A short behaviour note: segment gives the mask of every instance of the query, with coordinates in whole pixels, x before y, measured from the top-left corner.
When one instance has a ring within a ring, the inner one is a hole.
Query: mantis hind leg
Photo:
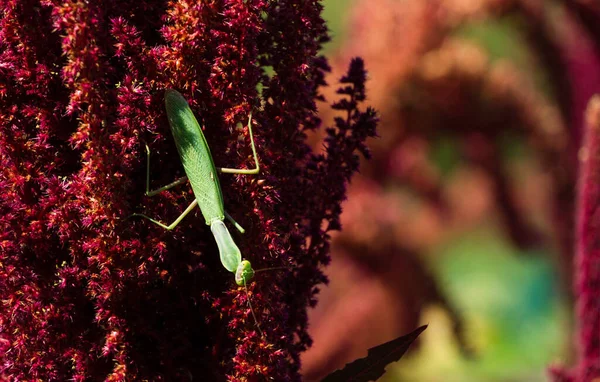
[[[221,173],[240,174],[249,174],[247,175],[255,174],[259,174],[260,170],[255,144],[253,138],[253,134],[251,125],[252,119],[252,113],[250,113],[247,127],[248,127],[250,138],[251,143],[251,147],[255,164],[255,168],[251,169],[245,169],[223,168],[217,168]]]
[[[150,197],[158,194],[173,187],[183,184],[187,181],[187,175],[167,185],[162,187],[155,190],[150,191],[150,150],[147,144],[145,146],[147,155],[146,188],[145,195]]]
[[[190,212],[198,205],[198,201],[195,199],[178,218],[174,222],[169,225],[167,225],[149,217],[146,215],[139,213],[135,213],[129,216],[130,217],[138,216],[144,218],[161,227],[167,230],[171,230],[177,226],[185,217]]]

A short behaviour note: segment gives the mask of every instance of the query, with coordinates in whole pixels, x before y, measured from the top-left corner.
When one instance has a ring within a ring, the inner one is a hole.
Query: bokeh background
[[[352,56],[363,56],[369,75],[367,102],[380,113],[379,138],[369,141],[374,157],[362,163],[361,174],[353,179],[343,213],[343,231],[334,237],[331,265],[325,270],[331,282],[321,290],[318,306],[309,313],[314,346],[303,357],[303,373],[306,380],[315,380],[354,359],[365,356],[368,348],[412,331],[420,324],[430,325],[401,361],[388,366],[385,381],[548,381],[548,366],[575,363],[573,280],[574,219],[577,166],[585,107],[592,94],[600,91],[600,39],[597,3],[592,1],[494,0],[325,0],[325,15],[333,38],[324,51],[333,68],[328,82],[334,86]],[[336,115],[323,104],[320,113],[326,124]]]

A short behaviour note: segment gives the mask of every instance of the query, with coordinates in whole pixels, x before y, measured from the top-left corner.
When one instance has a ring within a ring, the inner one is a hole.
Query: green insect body
[[[184,169],[186,173],[207,225],[211,226],[214,221],[223,221],[225,217],[223,199],[217,171],[208,145],[200,127],[187,102],[179,92],[170,89],[165,91],[165,105],[170,126]]]
[[[179,217],[170,225],[166,225],[143,214],[135,214],[131,216],[141,216],[166,229],[171,230],[198,204],[206,222],[210,227],[218,247],[222,264],[229,271],[235,274],[235,280],[238,285],[243,286],[254,276],[254,272],[249,261],[242,259],[241,253],[224,223],[225,218],[231,221],[240,232],[244,232],[243,228],[225,212],[222,193],[216,168],[208,145],[200,127],[193,113],[184,97],[177,91],[169,89],[165,91],[165,102],[168,119],[179,154],[187,176],[159,189],[153,191],[149,191],[149,180],[150,152],[147,146],[147,174],[146,195],[152,196],[172,187],[184,183],[188,178],[194,193],[195,199]],[[221,168],[219,172],[230,173],[255,174],[259,172],[259,167],[251,127],[251,114],[248,125],[252,149],[256,165],[255,169],[237,169]]]

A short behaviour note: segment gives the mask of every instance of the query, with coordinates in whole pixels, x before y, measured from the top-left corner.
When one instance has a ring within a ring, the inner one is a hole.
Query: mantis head
[[[237,285],[243,286],[247,283],[253,278],[255,273],[252,267],[250,262],[247,260],[242,260],[239,264],[235,273],[235,280]]]

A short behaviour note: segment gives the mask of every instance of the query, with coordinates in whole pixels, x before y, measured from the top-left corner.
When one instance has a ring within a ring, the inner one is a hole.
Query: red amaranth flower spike
[[[600,313],[598,309],[600,298],[600,253],[597,236],[600,228],[600,118],[600,96],[596,95],[590,100],[586,114],[586,126],[580,160],[580,177],[578,185],[577,240],[577,248],[574,261],[576,273],[575,287],[577,308],[579,360],[578,364],[574,370],[564,370],[559,365],[550,369],[554,381],[575,382],[596,380],[600,375]]]
[[[376,119],[373,110],[359,111],[358,106],[365,98],[363,61],[353,61],[336,107],[347,114],[329,132],[324,155],[315,155],[307,144],[305,131],[318,129],[322,122],[315,116],[327,62],[317,54],[327,37],[319,2],[245,0],[216,2],[178,1],[25,1],[0,0],[3,16],[0,20],[0,296],[0,377],[9,380],[79,381],[88,380],[299,380],[299,353],[309,346],[306,309],[315,303],[316,286],[327,280],[318,267],[329,262],[329,229],[339,229],[340,202],[344,201],[347,183],[358,168],[357,152],[368,154],[364,141],[374,134]],[[163,108],[164,88],[174,88],[183,93],[202,124],[216,163],[227,168],[251,165],[251,151],[234,126],[254,110],[256,142],[261,165],[261,176],[221,176],[226,206],[247,231],[235,241],[257,268],[295,265],[290,270],[262,273],[247,289],[236,288],[218,260],[218,250],[202,218],[191,213],[173,232],[125,217],[143,207],[146,214],[169,220],[191,201],[190,189],[182,186],[151,199],[144,198],[145,174],[144,140],[153,146],[152,180],[160,185],[173,181],[182,170]],[[266,336],[260,336],[247,305],[249,297]]]
[[[600,163],[598,155],[600,151],[600,96],[594,96],[589,103],[586,116],[587,124],[581,162],[581,178],[579,184],[578,208],[577,249],[575,256],[576,278],[577,313],[578,319],[581,362],[578,373],[580,382],[600,377],[600,314],[598,310],[600,297],[600,252],[597,246],[597,237],[600,226],[600,217],[598,208],[600,207]]]

